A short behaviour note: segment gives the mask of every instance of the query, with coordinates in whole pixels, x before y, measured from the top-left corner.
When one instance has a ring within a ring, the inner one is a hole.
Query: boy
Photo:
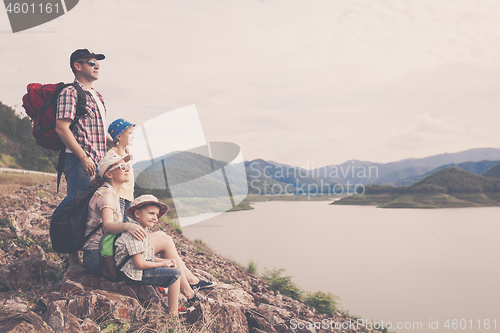
[[[126,284],[135,285],[152,285],[164,287],[168,287],[168,299],[170,314],[174,316],[185,313],[184,309],[178,310],[178,301],[180,290],[180,271],[176,266],[175,260],[165,259],[155,257],[155,251],[148,232],[146,237],[141,242],[126,232],[120,236],[116,242],[117,248],[115,258],[118,264],[128,256],[132,256],[122,268],[120,272]],[[142,195],[133,201],[131,207],[127,209],[126,213],[130,217],[143,228],[147,231],[157,223],[158,219],[168,211],[168,206],[160,202],[152,195]]]

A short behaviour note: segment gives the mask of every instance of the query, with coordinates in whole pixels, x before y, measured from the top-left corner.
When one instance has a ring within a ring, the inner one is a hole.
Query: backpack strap
[[[65,87],[72,86],[76,89],[77,93],[77,99],[76,114],[74,120],[70,126],[70,130],[73,131],[74,127],[81,117],[85,115],[87,111],[86,108],[87,99],[85,91],[81,88],[79,84],[75,82],[66,85]],[[58,163],[56,169],[58,171],[57,178],[57,191],[58,193],[61,178],[64,167],[64,163],[66,151],[66,146],[61,142],[61,147],[58,158]],[[57,105],[57,101],[56,101],[54,105]]]
[[[119,273],[123,267],[132,257],[133,256],[129,255],[118,265],[117,266],[117,270]]]
[[[97,226],[86,236],[85,236],[83,245],[84,244],[100,229],[98,228],[101,228],[103,224],[102,222]]]

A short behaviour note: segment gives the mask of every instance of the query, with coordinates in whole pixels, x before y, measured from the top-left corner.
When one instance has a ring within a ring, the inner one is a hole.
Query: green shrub
[[[278,291],[282,294],[290,297],[297,300],[301,300],[302,291],[296,284],[291,281],[292,276],[281,276],[285,269],[277,269],[275,268],[272,270],[265,268],[265,272],[262,274],[262,278],[269,284],[269,289],[274,291]]]
[[[35,245],[35,241],[29,236],[25,235],[20,238],[14,239],[13,242],[19,247],[28,249],[33,245]]]
[[[0,218],[0,227],[3,228],[8,228],[11,230],[9,231],[15,232],[16,230],[12,223],[12,221],[8,218]]]
[[[248,264],[248,265],[247,269],[246,269],[248,273],[253,274],[255,275],[257,272],[257,264],[252,260],[250,260]]]
[[[309,306],[314,307],[318,312],[328,314],[334,314],[337,309],[338,303],[339,298],[331,293],[325,293],[320,291],[313,293],[307,293],[304,303]]]
[[[212,256],[213,250],[205,243],[200,239],[195,239],[194,243],[196,244],[195,251],[196,254],[202,253],[203,254],[208,258],[210,259]]]
[[[170,225],[177,233],[182,234],[183,232],[182,228],[178,222],[173,221],[165,215],[161,217],[160,220],[161,221],[165,223]],[[157,225],[160,227],[160,224]]]

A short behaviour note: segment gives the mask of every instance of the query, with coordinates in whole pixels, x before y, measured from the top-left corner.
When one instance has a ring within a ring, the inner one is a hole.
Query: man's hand
[[[84,169],[86,172],[87,176],[91,177],[95,174],[96,168],[96,166],[94,162],[89,156],[86,156],[82,159],[80,159],[81,164]]]

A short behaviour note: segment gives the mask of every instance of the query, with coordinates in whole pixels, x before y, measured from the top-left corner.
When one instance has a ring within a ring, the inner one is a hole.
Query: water
[[[191,239],[202,239],[218,253],[232,258],[246,267],[249,260],[255,260],[261,274],[265,268],[284,268],[297,284],[305,290],[331,292],[340,297],[342,308],[367,320],[391,322],[393,332],[451,332],[455,322],[459,332],[500,332],[500,242],[500,207],[422,210],[410,209],[378,209],[372,206],[332,206],[325,202],[265,202],[253,204],[255,210],[225,213],[209,220],[183,228],[184,234]],[[437,321],[438,330],[430,330],[428,325]],[[483,327],[489,323],[490,329]],[[450,328],[445,327],[447,320]]]

